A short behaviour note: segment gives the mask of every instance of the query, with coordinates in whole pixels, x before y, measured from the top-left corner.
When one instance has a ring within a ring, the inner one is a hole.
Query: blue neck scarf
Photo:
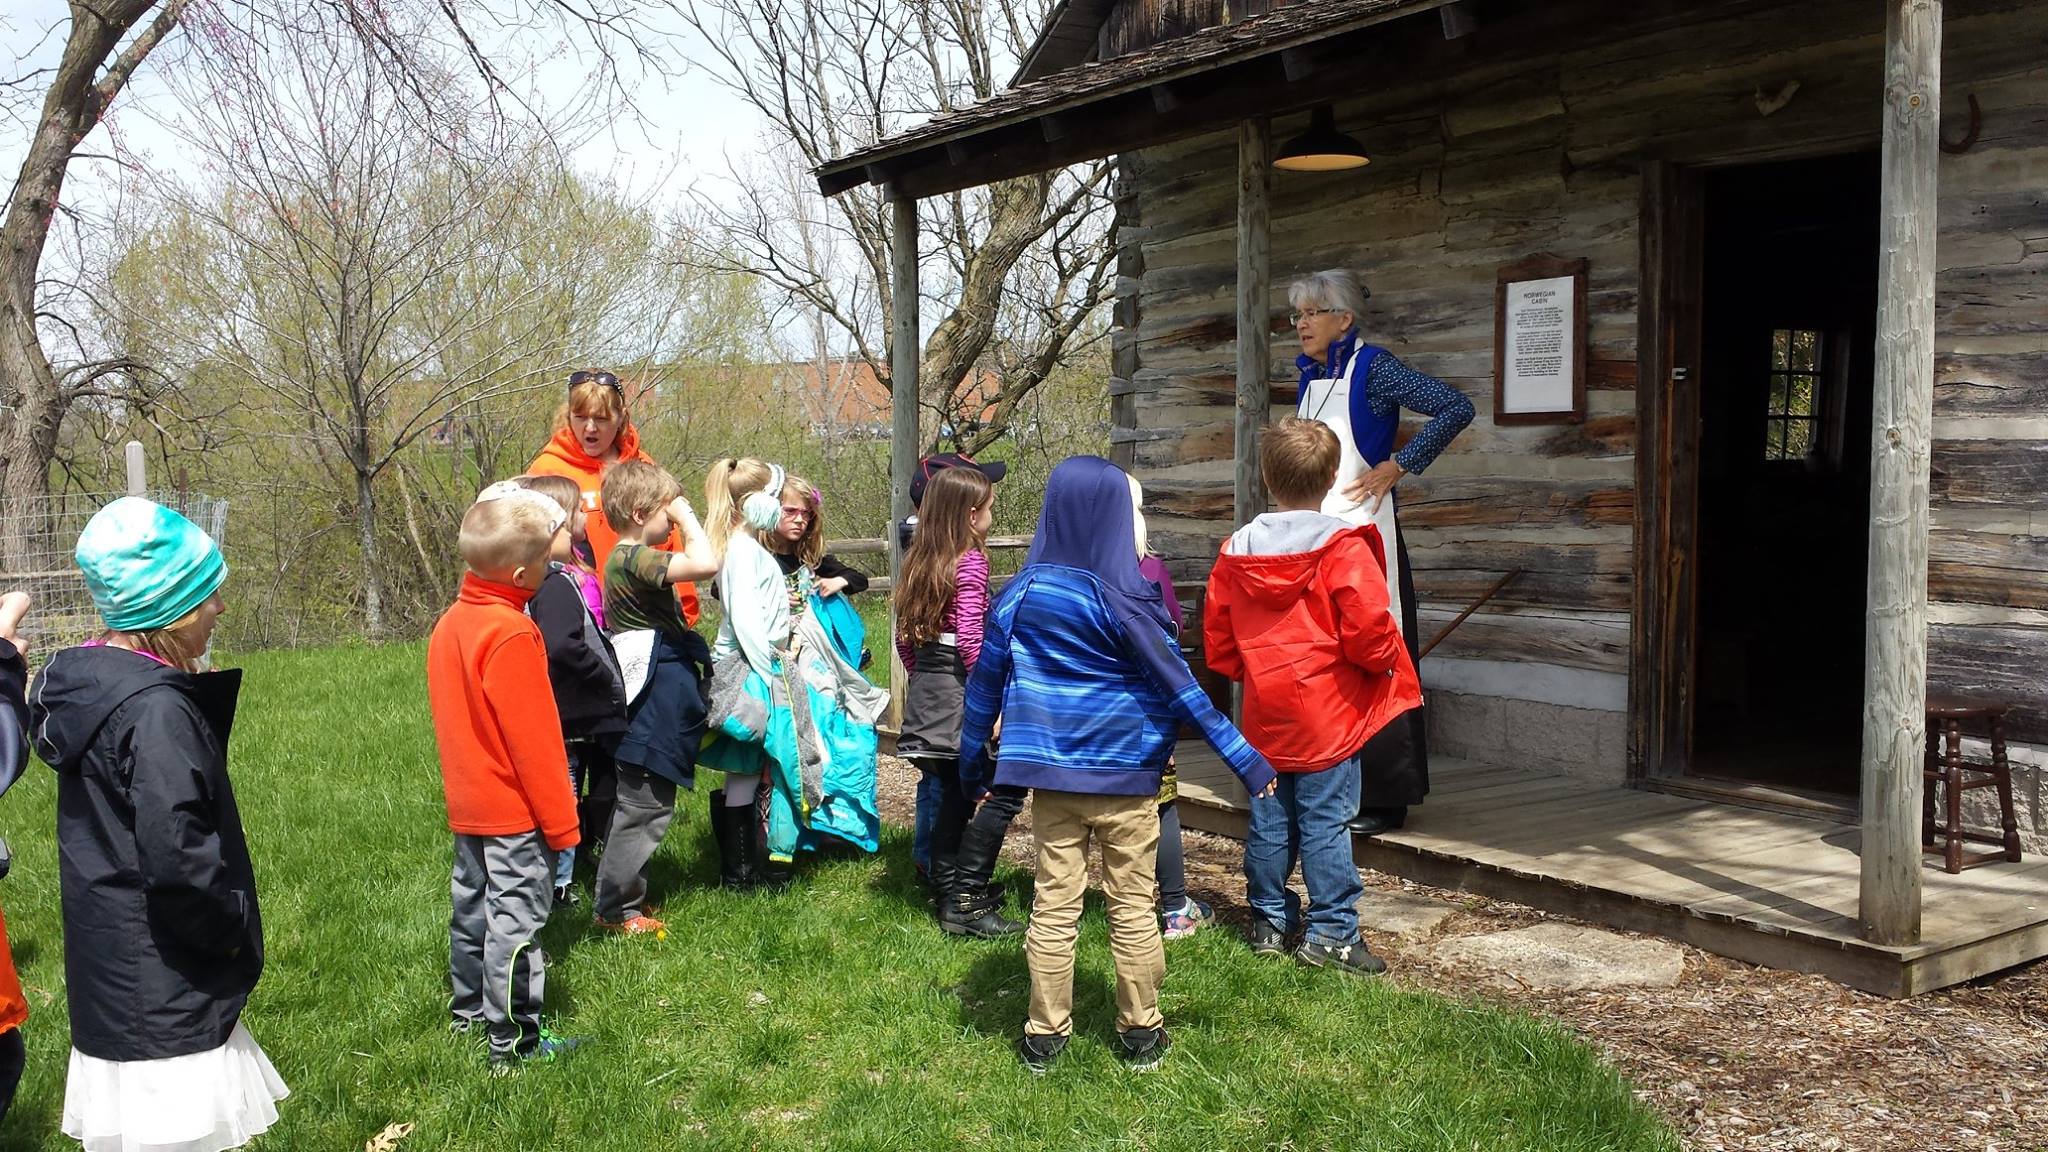
[[[1300,371],[1298,396],[1306,396],[1311,381],[1337,379],[1350,363],[1354,354],[1365,358],[1354,375],[1356,386],[1350,390],[1347,414],[1354,446],[1368,465],[1376,467],[1391,457],[1398,424],[1398,409],[1384,419],[1373,412],[1369,400],[1367,383],[1374,363],[1382,350],[1374,345],[1362,343],[1355,325],[1328,346],[1326,363],[1306,355],[1297,356],[1296,363]]]

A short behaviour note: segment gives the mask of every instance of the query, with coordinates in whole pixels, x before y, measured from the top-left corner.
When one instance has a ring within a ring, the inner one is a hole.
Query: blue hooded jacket
[[[1266,789],[1275,772],[1207,698],[1169,637],[1167,613],[1159,586],[1139,573],[1131,488],[1127,476],[1107,460],[1084,455],[1061,462],[1049,477],[1037,535],[1024,569],[999,593],[988,617],[981,654],[968,683],[961,735],[964,783],[980,788],[987,758],[980,755],[999,713],[1004,727],[993,782],[1018,787],[1104,795],[1154,795],[1183,721],[1198,727],[1253,795]]]

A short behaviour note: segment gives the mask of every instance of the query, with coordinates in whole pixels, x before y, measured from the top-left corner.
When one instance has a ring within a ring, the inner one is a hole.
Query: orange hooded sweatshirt
[[[620,538],[622,531],[609,523],[602,509],[600,496],[603,462],[585,452],[572,430],[566,427],[559,429],[527,469],[528,474],[564,476],[577,483],[582,492],[587,521],[587,535],[594,559],[600,567]],[[621,429],[615,442],[619,461],[638,460],[654,463],[641,449],[637,430],[628,422]],[[674,585],[685,621],[694,627],[700,616],[699,600],[694,584],[684,582]],[[679,529],[672,529],[669,540],[662,546],[666,551],[679,552],[684,548]]]
[[[451,830],[462,835],[501,836],[540,830],[551,848],[558,851],[578,844],[578,817],[541,634],[523,611],[532,593],[466,574],[456,601],[435,626],[427,652],[427,681]]]

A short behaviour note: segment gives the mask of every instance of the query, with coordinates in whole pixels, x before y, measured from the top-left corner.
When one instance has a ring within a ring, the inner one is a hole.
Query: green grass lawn
[[[402,1149],[870,1148],[930,1152],[957,1147],[1080,1149],[1675,1149],[1673,1136],[1588,1049],[1551,1023],[1254,957],[1223,929],[1170,945],[1163,1007],[1178,1044],[1160,1072],[1134,1076],[1112,1058],[1111,972],[1100,903],[1092,898],[1079,958],[1077,1039],[1049,1077],[1033,1080],[1013,1058],[1027,985],[1019,944],[943,939],[917,904],[906,833],[892,833],[880,857],[812,863],[783,895],[731,895],[708,888],[714,869],[701,791],[686,800],[653,873],[668,939],[611,939],[592,932],[586,909],[563,910],[547,930],[549,1010],[556,1028],[593,1041],[558,1064],[492,1079],[480,1048],[444,1028],[449,845],[421,679],[420,647],[251,656],[231,762],[261,885],[270,966],[245,1018],[294,1090],[260,1149],[352,1151],[394,1121],[418,1125]],[[27,1026],[30,1066],[0,1148],[75,1148],[56,1133],[67,1049],[50,773],[38,766],[0,808],[16,860],[0,891],[34,1016]]]

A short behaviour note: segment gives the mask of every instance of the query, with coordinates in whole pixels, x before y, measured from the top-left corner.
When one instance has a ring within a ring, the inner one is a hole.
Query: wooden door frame
[[[1629,696],[1629,779],[1638,784],[1683,776],[1690,766],[1692,743],[1694,646],[1697,599],[1697,520],[1700,426],[1698,374],[1702,325],[1703,203],[1698,170],[1666,159],[1644,164],[1641,185],[1635,529]]]

